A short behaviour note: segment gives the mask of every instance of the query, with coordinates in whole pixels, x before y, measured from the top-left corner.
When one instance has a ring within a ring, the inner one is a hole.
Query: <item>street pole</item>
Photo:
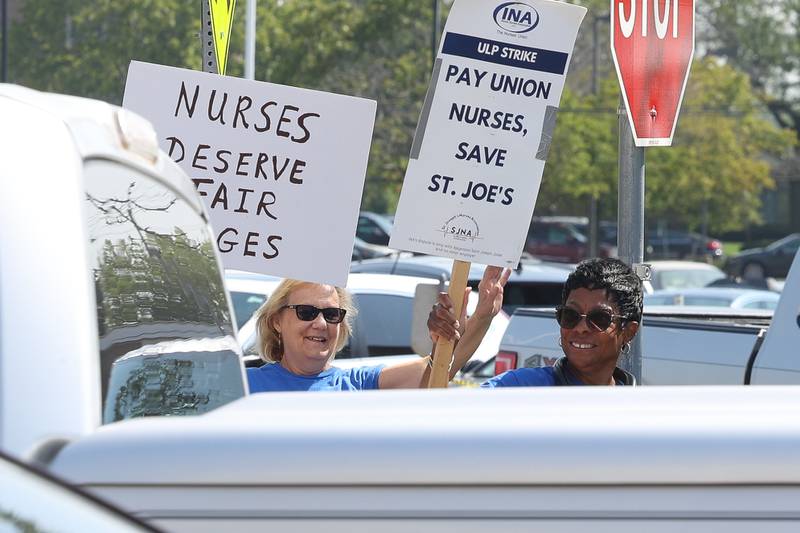
[[[245,79],[255,80],[255,53],[256,31],[256,8],[257,0],[247,0],[245,37]]]
[[[588,255],[590,258],[599,256],[599,212],[598,199],[594,194],[590,194],[589,201],[589,244]],[[603,20],[608,20],[610,13],[593,16],[593,46],[592,69],[592,84],[591,88],[592,94],[596,97],[598,90],[597,82],[598,70],[598,52],[599,48],[598,23]]]
[[[1,60],[2,64],[0,68],[0,82],[4,83],[7,81],[8,59],[8,21],[7,0],[0,0],[0,15],[1,19],[0,24],[2,28],[2,56]]]
[[[639,266],[643,263],[644,251],[644,204],[645,182],[645,148],[636,147],[625,104],[621,96],[618,113],[620,138],[619,143],[619,184],[618,207],[618,254],[620,259],[631,265],[641,278],[645,274]],[[642,333],[640,322],[640,331],[633,339],[630,352],[624,355],[620,363],[622,367],[632,373],[640,385],[642,374],[642,349],[641,345]]]
[[[214,38],[212,26],[211,11],[209,0],[201,0],[201,31],[200,35],[202,44],[202,71],[209,73],[217,73],[217,63],[214,45]]]
[[[439,31],[440,21],[440,11],[439,0],[432,0],[433,13],[432,34],[432,69],[435,64],[438,50]]]

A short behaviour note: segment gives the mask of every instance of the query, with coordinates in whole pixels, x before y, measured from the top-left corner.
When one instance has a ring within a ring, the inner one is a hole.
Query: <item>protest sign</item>
[[[507,1],[457,0],[449,14],[429,88],[412,147],[390,243],[395,248],[499,266],[516,266],[521,256],[552,137],[555,119],[577,33],[586,8],[548,0]]]
[[[375,101],[133,61],[129,68],[123,105],[150,120],[158,131],[160,147],[188,173],[208,208],[224,267],[345,286],[348,274],[376,110]]]

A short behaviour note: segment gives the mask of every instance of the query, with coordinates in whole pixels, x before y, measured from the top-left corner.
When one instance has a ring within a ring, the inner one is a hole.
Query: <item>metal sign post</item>
[[[671,146],[694,52],[695,23],[695,0],[610,0],[610,46],[621,89],[619,115],[619,184],[618,217],[618,256],[630,264],[643,281],[649,280],[649,267],[643,264],[644,252],[644,222],[645,146]],[[630,351],[621,363],[641,384],[642,367],[641,330],[633,340]]]
[[[210,0],[201,0],[201,20],[202,28],[200,36],[202,43],[202,56],[203,66],[202,71],[210,73],[218,73],[217,63],[214,44],[214,36],[210,4]]]
[[[618,257],[635,268],[643,262],[644,254],[644,206],[645,184],[645,148],[635,146],[633,134],[624,101],[621,98],[619,110],[619,184],[618,207]],[[620,365],[635,376],[637,383],[641,383],[642,375],[642,357],[641,342],[642,336],[641,332],[632,340],[630,353],[623,355]],[[636,272],[642,277],[642,272]]]
[[[203,65],[203,71],[224,75],[226,70],[233,16],[235,8],[235,0],[201,0],[201,15],[202,27],[201,34]]]
[[[1,65],[0,68],[0,82],[7,82],[8,58],[8,26],[9,28],[8,19],[7,0],[0,0],[0,31],[2,31],[2,50],[0,58]]]
[[[255,52],[256,30],[256,16],[257,0],[247,0],[245,40],[245,79],[255,80]]]

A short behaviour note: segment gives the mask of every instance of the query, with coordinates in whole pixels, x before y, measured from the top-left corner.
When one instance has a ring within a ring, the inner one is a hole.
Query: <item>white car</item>
[[[438,282],[429,278],[380,274],[368,274],[350,273],[347,286],[353,295],[358,312],[349,344],[336,357],[336,366],[346,367],[394,362],[419,357],[412,348],[412,319],[415,294],[418,284],[438,286]],[[259,298],[263,304],[279,282],[274,279],[251,274],[247,276],[228,272],[226,282],[234,303],[245,299],[252,303]],[[472,359],[481,362],[495,356],[509,319],[502,310],[494,319],[484,339]],[[245,355],[245,360],[248,365],[259,363],[255,320],[251,317],[239,331],[239,340]],[[477,293],[473,291],[468,301],[468,314],[474,312],[478,299]]]
[[[648,292],[666,289],[684,289],[705,287],[712,283],[726,278],[725,273],[717,267],[707,263],[688,261],[675,261],[666,260],[662,261],[648,261],[652,271],[652,275],[649,288],[645,283],[646,290],[652,288]]]
[[[775,310],[781,295],[773,291],[744,289],[725,287],[704,287],[699,288],[680,290],[661,290],[644,296],[644,302],[645,306],[669,306],[673,305],[686,306],[725,307],[736,309],[756,309]]]

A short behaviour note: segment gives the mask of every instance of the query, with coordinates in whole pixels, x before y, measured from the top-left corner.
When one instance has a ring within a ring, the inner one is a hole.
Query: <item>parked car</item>
[[[392,218],[388,215],[384,215],[366,211],[360,211],[357,226],[356,235],[359,239],[366,243],[383,246],[388,246],[393,224]]]
[[[645,260],[670,259],[696,259],[713,260],[723,256],[723,245],[719,240],[696,233],[674,230],[645,230]]]
[[[685,261],[651,261],[650,264],[652,273],[650,285],[654,291],[669,289],[684,289],[705,287],[713,283],[726,279],[725,273],[717,267],[708,263]]]
[[[678,305],[683,306],[726,307],[737,309],[761,309],[774,310],[777,306],[780,297],[778,293],[772,291],[735,288],[707,287],[690,289],[662,290],[645,295],[644,299],[645,305],[652,306]]]
[[[589,247],[587,234],[579,230],[577,226],[587,227],[588,223],[579,217],[534,217],[530,226],[524,250],[533,256],[542,260],[559,262],[576,263],[588,257]],[[600,257],[609,257],[616,254],[616,247],[605,242],[601,239],[598,245],[598,253]]]
[[[350,341],[336,357],[334,365],[344,367],[395,362],[404,359],[420,357],[412,348],[412,322],[415,294],[418,284],[438,285],[438,281],[428,278],[379,274],[352,273],[349,277],[347,287],[353,296],[357,310]],[[483,361],[493,356],[496,352],[508,321],[508,315],[501,311],[493,320],[490,328],[472,359]],[[239,332],[239,340],[245,355],[245,363],[249,366],[260,366],[262,362],[258,356],[257,335],[255,317],[251,317]],[[251,282],[238,282],[235,288],[231,288],[232,298],[236,299],[241,295],[258,295],[263,303],[278,283],[270,279],[259,281],[254,274]],[[473,312],[477,304],[477,293],[473,291],[468,301],[467,314]]]
[[[234,310],[237,328],[241,329],[254,313],[265,301],[282,279],[278,277],[235,270],[225,270],[225,286],[229,292]]]
[[[547,264],[539,261],[524,261],[511,274],[505,288],[503,309],[509,316],[518,306],[553,306],[560,303],[563,285],[571,270],[571,266]],[[449,280],[453,263],[451,259],[432,256],[415,256],[393,259],[377,259],[351,263],[351,272],[369,273],[380,273],[431,278],[445,281]],[[483,275],[484,265],[472,264],[468,278],[468,285],[476,290]]]
[[[740,277],[750,280],[762,280],[767,277],[782,279],[786,277],[793,260],[800,247],[800,233],[795,233],[787,236],[762,248],[755,248],[742,251],[728,259],[724,266],[725,271],[732,276]]]

